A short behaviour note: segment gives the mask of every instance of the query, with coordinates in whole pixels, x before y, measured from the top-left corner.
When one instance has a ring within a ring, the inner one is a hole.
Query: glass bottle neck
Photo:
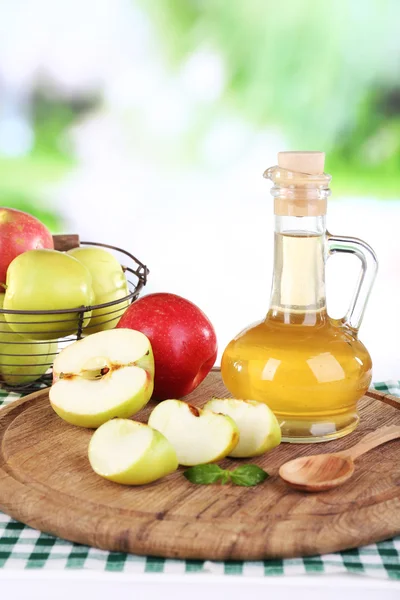
[[[325,271],[326,241],[326,235],[325,216],[306,216],[302,217],[288,216],[275,216],[275,233],[274,270],[270,309],[267,317],[288,324],[315,325],[326,320]]]

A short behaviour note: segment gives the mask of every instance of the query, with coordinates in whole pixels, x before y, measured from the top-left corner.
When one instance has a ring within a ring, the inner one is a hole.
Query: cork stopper
[[[325,152],[316,151],[287,151],[278,153],[278,165],[267,169],[264,176],[274,182],[272,193],[274,197],[274,211],[277,216],[318,216],[325,215],[327,210],[327,199],[330,193],[329,188],[330,176],[324,173]]]
[[[324,173],[325,152],[313,151],[284,151],[278,153],[278,166],[283,169],[290,171],[312,175],[319,175]]]

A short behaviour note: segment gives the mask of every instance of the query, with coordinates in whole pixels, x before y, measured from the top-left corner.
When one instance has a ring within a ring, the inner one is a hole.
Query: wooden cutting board
[[[341,450],[355,443],[366,433],[385,424],[400,424],[400,404],[393,396],[372,391],[360,401],[361,423],[357,431],[342,440],[316,445],[283,444],[271,452],[252,461],[266,469],[272,476],[254,489],[229,485],[197,486],[189,483],[179,471],[155,483],[140,487],[126,487],[101,479],[91,470],[87,456],[87,446],[93,431],[69,425],[56,416],[49,404],[47,389],[15,402],[0,411],[0,508],[12,517],[28,525],[69,540],[105,549],[166,557],[194,559],[241,560],[304,556],[346,549],[385,539],[400,533],[400,441],[393,441],[370,452],[358,460],[355,476],[341,487],[329,492],[312,495],[290,489],[277,476],[279,465],[292,458],[318,452]],[[217,372],[213,372],[188,399],[195,405],[202,406],[212,395],[229,396]],[[231,467],[242,463],[238,460],[227,459],[220,464]],[[138,420],[146,420],[152,405],[137,415]]]

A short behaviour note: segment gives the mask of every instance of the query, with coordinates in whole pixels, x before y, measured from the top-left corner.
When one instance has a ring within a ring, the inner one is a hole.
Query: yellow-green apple
[[[30,384],[43,376],[52,364],[57,351],[58,346],[57,342],[30,342],[12,331],[6,321],[2,312],[4,298],[4,294],[0,294],[0,379],[10,386],[18,386]]]
[[[176,453],[173,447],[161,433],[144,424],[127,419],[118,418],[109,421],[100,426],[91,438],[88,451],[89,461],[94,471],[99,475],[109,480],[126,485],[140,485],[150,483],[177,470],[178,464]]]
[[[15,258],[10,264],[7,272],[6,289],[4,303],[4,309],[11,310],[34,311],[66,310],[93,305],[93,295],[91,275],[86,267],[73,257],[55,250],[42,250],[30,250]],[[29,339],[42,340],[56,339],[75,333],[78,327],[79,313],[73,312],[53,315],[45,314],[24,314],[18,315],[5,313],[5,317],[11,329],[16,333],[20,333]],[[89,321],[91,313],[87,311],[83,322],[84,326]]]
[[[5,284],[7,270],[9,265],[13,259],[22,253],[32,249],[48,248],[50,249],[54,248],[52,235],[46,227],[36,218],[29,214],[15,209],[4,207],[0,207],[0,284]]]
[[[281,441],[281,430],[277,419],[272,411],[266,404],[251,400],[225,399],[218,399],[214,398],[204,406],[204,410],[208,410],[213,412],[230,416],[234,420],[238,427],[239,431],[239,442],[229,455],[236,458],[242,458],[258,456],[266,452],[279,445]]]
[[[53,367],[53,383],[49,393],[50,403],[57,414],[66,421],[74,425],[92,428],[96,428],[112,418],[130,418],[148,403],[153,391],[154,361],[150,342],[146,336],[140,332],[127,329],[115,329],[96,333],[79,340],[64,348],[56,358]]]
[[[126,327],[141,331],[149,338],[153,348],[155,363],[155,378],[154,399],[161,400],[171,398],[180,398],[190,393],[201,383],[211,369],[215,362],[217,354],[217,341],[215,332],[211,323],[204,313],[193,303],[179,296],[168,293],[155,293],[143,297],[129,306],[116,327]]]
[[[228,416],[218,414],[200,409],[183,401],[175,400],[165,400],[157,405],[152,412],[148,422],[149,426],[161,432],[170,442],[175,449],[180,464],[190,466],[217,461],[229,455],[236,446],[239,440],[239,431],[235,422]]]
[[[67,252],[87,267],[92,277],[92,284],[94,295],[94,304],[97,305],[111,302],[125,298],[129,295],[129,290],[125,274],[117,259],[109,252],[103,248],[89,247],[78,247]],[[90,321],[84,330],[88,334],[95,333],[101,331],[114,328],[130,303],[126,301],[113,306],[96,309],[92,312],[92,316]]]

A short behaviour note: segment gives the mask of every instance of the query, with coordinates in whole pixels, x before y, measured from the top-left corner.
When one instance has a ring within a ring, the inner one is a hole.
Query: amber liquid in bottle
[[[275,235],[275,266],[270,310],[264,320],[247,328],[230,342],[222,357],[221,369],[224,382],[234,397],[264,402],[272,409],[280,422],[284,441],[297,442],[327,441],[346,435],[356,427],[358,420],[356,405],[371,383],[372,363],[365,346],[358,340],[356,331],[341,321],[330,318],[326,311],[325,284],[326,238],[324,217],[305,218],[314,225],[307,231],[285,231],[285,224],[297,219],[278,218],[278,226]]]

